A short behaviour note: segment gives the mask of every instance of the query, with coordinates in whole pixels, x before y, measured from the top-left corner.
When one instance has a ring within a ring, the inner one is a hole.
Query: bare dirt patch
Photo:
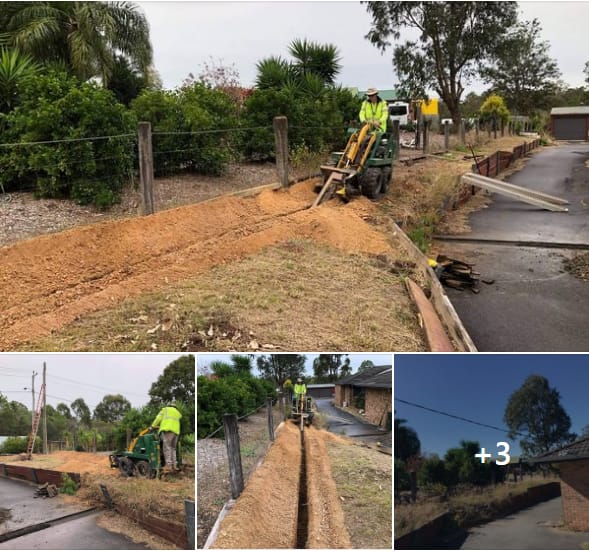
[[[11,348],[51,333],[89,313],[117,305],[127,298],[187,280],[218,266],[231,264],[272,245],[303,239],[330,246],[348,254],[396,257],[398,244],[367,222],[376,205],[365,199],[359,199],[347,205],[334,201],[317,209],[306,209],[315,197],[312,180],[295,185],[288,191],[265,191],[253,198],[224,197],[205,203],[162,212],[148,217],[103,223],[26,241],[3,248],[4,262],[0,270],[0,282],[13,290],[0,300],[0,320],[7,328],[0,339],[0,348]],[[329,280],[322,280],[321,285],[329,286]],[[113,344],[106,344],[105,349],[110,350]],[[264,279],[264,275],[258,272],[257,277]],[[161,325],[168,328],[169,321]]]
[[[239,262],[220,265],[187,281],[167,286],[164,290],[127,299],[115,308],[87,315],[48,337],[28,342],[22,346],[28,350],[118,350],[127,351],[152,349],[169,350],[256,350],[391,350],[396,351],[425,350],[425,342],[402,280],[413,269],[400,270],[375,257],[349,254],[305,240],[288,242],[268,248]]]
[[[108,455],[83,452],[67,451],[60,451],[45,455],[34,455],[31,461],[20,459],[20,455],[10,456],[3,458],[3,462],[12,465],[19,465],[52,470],[84,474],[85,473],[92,473],[104,475],[113,475],[118,476],[118,470],[113,470],[110,468]]]

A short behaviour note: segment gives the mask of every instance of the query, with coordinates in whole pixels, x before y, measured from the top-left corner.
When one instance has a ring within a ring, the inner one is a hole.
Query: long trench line
[[[299,490],[297,516],[297,522],[296,549],[304,549],[307,547],[308,533],[308,507],[307,484],[307,469],[305,445],[305,432],[302,427],[300,432],[301,452],[301,459],[299,485]]]

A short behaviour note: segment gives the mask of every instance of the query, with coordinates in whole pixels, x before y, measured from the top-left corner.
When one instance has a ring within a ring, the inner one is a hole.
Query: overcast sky
[[[376,365],[392,365],[392,354],[368,353],[353,353],[349,355],[353,372],[355,372],[363,360],[371,360]],[[231,363],[231,354],[211,353],[199,353],[197,356],[197,369],[201,369],[209,366],[212,361],[221,361]],[[312,364],[314,359],[319,355],[314,353],[312,354],[305,354],[306,357],[305,372],[307,376],[313,376]],[[254,357],[254,372],[258,375],[256,360]],[[256,358],[261,355],[257,354]]]
[[[189,73],[199,74],[209,59],[222,60],[224,65],[236,65],[243,85],[251,86],[255,79],[257,61],[270,56],[288,57],[287,46],[295,38],[304,38],[322,43],[334,43],[340,50],[343,66],[339,79],[344,86],[366,88],[373,86],[388,89],[393,88],[397,82],[391,65],[392,49],[383,55],[364,38],[370,27],[371,19],[364,6],[357,1],[347,2],[167,2],[138,2],[145,12],[150,25],[155,65],[166,88],[176,88]],[[519,2],[523,20],[538,18],[543,30],[542,38],[551,43],[551,54],[557,61],[565,81],[572,86],[582,86],[584,79],[582,71],[589,54],[583,46],[586,42],[586,28],[578,22],[589,21],[589,2]],[[485,87],[479,84],[466,89],[481,92]]]
[[[43,362],[47,364],[47,403],[55,406],[61,402],[70,403],[81,396],[92,411],[106,394],[122,394],[135,408],[145,405],[150,399],[148,392],[151,386],[163,372],[165,367],[182,355],[163,353],[135,353],[131,354],[115,353],[96,354],[92,353],[2,353],[0,357],[0,393],[31,408],[31,388],[32,372],[36,371],[39,375],[35,379],[35,389],[38,394],[42,382]]]

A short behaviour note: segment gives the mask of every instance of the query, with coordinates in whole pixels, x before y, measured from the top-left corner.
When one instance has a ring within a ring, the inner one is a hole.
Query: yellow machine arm
[[[127,450],[129,452],[133,452],[134,450],[135,445],[139,436],[142,436],[149,432],[150,428],[147,428],[139,432],[138,436],[132,439],[129,446]]]

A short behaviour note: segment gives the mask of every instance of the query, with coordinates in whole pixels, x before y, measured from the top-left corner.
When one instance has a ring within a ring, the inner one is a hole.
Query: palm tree
[[[10,50],[6,48],[0,48],[0,113],[5,113],[11,110],[17,102],[17,94],[19,84],[37,74],[40,68],[28,55],[22,54],[16,50]]]
[[[292,66],[296,73],[302,76],[313,74],[318,76],[323,80],[325,84],[333,84],[341,69],[340,63],[341,59],[337,47],[331,44],[320,44],[315,42],[311,42],[306,39],[294,39],[289,46],[289,52],[295,60]]]
[[[100,77],[106,86],[115,66],[117,53],[124,56],[146,75],[152,60],[152,49],[149,37],[149,26],[143,13],[131,2],[45,2],[2,2],[1,11],[8,5],[0,21],[0,38],[4,32],[10,34],[10,44],[39,62],[63,61],[72,73],[83,80],[93,77]]]

